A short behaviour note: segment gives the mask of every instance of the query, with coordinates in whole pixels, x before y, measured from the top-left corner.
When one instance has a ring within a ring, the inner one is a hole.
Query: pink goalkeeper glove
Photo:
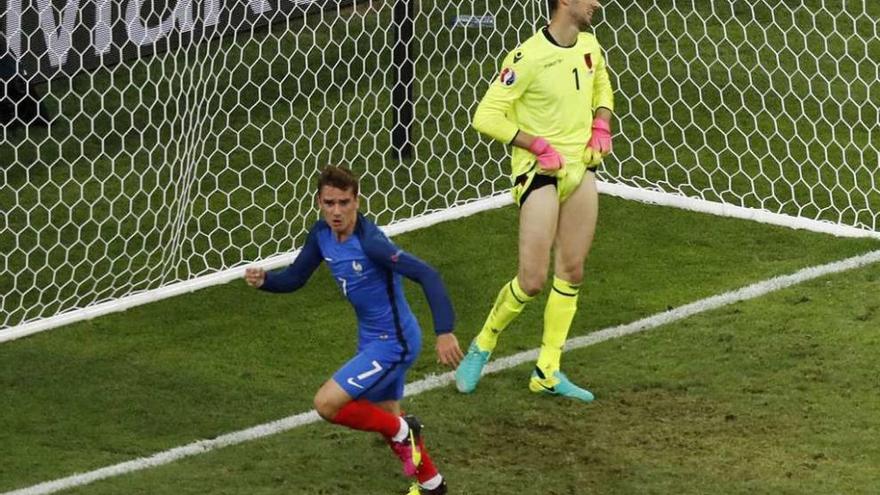
[[[600,153],[604,156],[610,153],[612,149],[612,141],[610,123],[604,119],[596,117],[592,123],[592,134],[587,146]]]
[[[529,146],[529,151],[536,155],[539,166],[542,170],[551,171],[557,170],[563,167],[564,163],[563,157],[542,137],[536,137]]]

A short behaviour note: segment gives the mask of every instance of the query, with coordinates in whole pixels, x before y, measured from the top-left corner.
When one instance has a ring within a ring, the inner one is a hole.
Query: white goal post
[[[547,21],[544,0],[155,0],[0,0],[0,337],[2,341],[234,279],[249,262],[274,267],[288,263],[316,215],[312,190],[316,171],[329,162],[347,164],[360,174],[366,212],[395,233],[509,203],[506,149],[477,135],[469,126],[470,116],[505,54]],[[880,238],[880,24],[880,3],[867,0],[635,1],[607,2],[593,28],[606,50],[617,93],[614,152],[600,171],[601,192],[638,200],[841,235]]]

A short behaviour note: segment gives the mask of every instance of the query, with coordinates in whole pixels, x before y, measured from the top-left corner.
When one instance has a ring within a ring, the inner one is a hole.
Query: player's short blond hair
[[[352,171],[345,167],[333,165],[327,165],[321,172],[318,182],[318,191],[319,195],[324,186],[330,186],[345,191],[352,190],[354,196],[358,196],[359,190],[359,179]]]

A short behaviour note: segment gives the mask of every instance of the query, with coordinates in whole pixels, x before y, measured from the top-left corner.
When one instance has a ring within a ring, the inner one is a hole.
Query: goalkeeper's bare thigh
[[[551,250],[556,236],[557,222],[560,207],[557,192],[555,185],[550,185],[532,190],[520,209],[519,234],[519,261],[518,280],[521,287],[527,294],[534,295],[540,292],[547,278]]]
[[[558,216],[558,224],[556,232],[554,272],[556,276],[568,282],[579,283],[583,280],[583,267],[594,237],[598,214],[598,194],[595,173],[587,171],[577,189],[561,204]]]

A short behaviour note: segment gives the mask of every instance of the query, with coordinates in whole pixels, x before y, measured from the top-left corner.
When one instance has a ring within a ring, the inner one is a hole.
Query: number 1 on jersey
[[[575,68],[571,71],[574,75],[575,82],[576,86],[576,90],[580,91],[579,78],[578,70],[579,69]]]

